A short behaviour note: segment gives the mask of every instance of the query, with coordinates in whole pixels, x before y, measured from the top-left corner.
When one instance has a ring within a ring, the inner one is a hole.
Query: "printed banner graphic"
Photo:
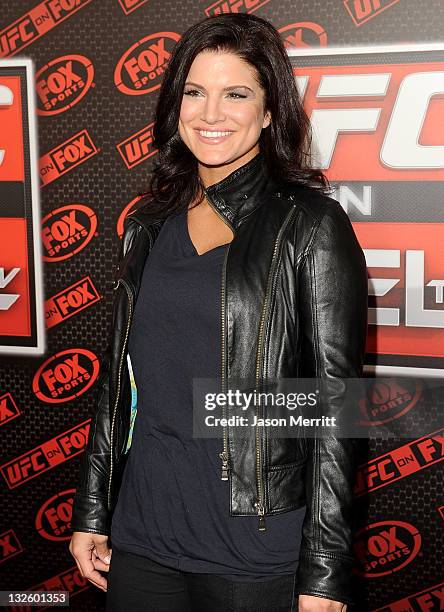
[[[263,18],[276,28],[312,127],[313,163],[324,171],[332,187],[331,193],[347,214],[365,256],[368,274],[368,335],[364,362],[365,390],[347,404],[354,418],[339,421],[338,436],[357,426],[355,480],[350,492],[355,503],[350,521],[354,563],[349,575],[356,605],[349,612],[444,612],[444,575],[442,570],[444,419],[444,0],[79,0],[0,0],[0,434],[0,590],[66,592],[72,612],[103,612],[106,597],[77,569],[69,550],[73,502],[88,442],[99,452],[93,433],[97,404],[109,411],[114,440],[129,459],[138,440],[142,390],[125,343],[116,386],[118,397],[107,397],[108,359],[117,263],[126,217],[144,203],[161,144],[155,142],[157,102],[175,49],[191,26],[208,17],[249,15],[257,28]],[[300,430],[306,437],[307,458],[291,452],[282,471],[273,465],[276,447],[264,409],[257,439],[275,481],[310,476],[313,423],[289,424],[292,436]],[[242,109],[252,109],[259,100],[232,98],[220,93],[222,113],[214,120],[243,128]],[[128,398],[129,431],[126,439],[115,439],[118,399]],[[279,80],[268,96],[277,100],[283,118],[288,111],[288,92]],[[256,29],[251,44],[256,59],[265,63],[274,56],[261,45]],[[168,141],[174,149],[177,112],[169,112]],[[332,473],[328,452],[321,459],[317,477]],[[203,111],[208,91],[194,98],[202,105],[201,122],[209,119]],[[117,478],[126,463],[114,460],[110,469]],[[37,609],[24,602],[9,612],[32,612]],[[233,435],[242,435],[243,424],[227,425]],[[219,431],[209,422],[217,452]],[[342,292],[333,275],[329,281],[333,292]],[[197,84],[207,85],[209,76],[195,77]],[[326,502],[321,496],[312,508],[315,512]],[[224,86],[239,84],[226,74]],[[241,527],[248,517],[237,517],[232,521]],[[246,142],[233,141],[238,154]],[[307,459],[307,474],[298,468]],[[337,485],[335,478],[328,478],[333,491]],[[321,436],[331,426],[321,423]],[[273,62],[267,71],[277,73]]]
[[[434,45],[432,50],[420,45],[289,50],[297,84],[312,125],[314,137],[314,158],[336,188],[336,195],[354,220],[365,218],[363,222],[354,222],[354,228],[365,252],[369,274],[369,329],[366,370],[382,374],[407,374],[444,375],[444,259],[442,255],[443,223],[435,223],[437,193],[442,201],[444,181],[444,46]],[[362,24],[365,18],[357,6],[372,3],[345,2],[347,8]],[[372,13],[374,17],[394,3],[377,3],[380,8]],[[415,209],[421,206],[423,222],[417,222]]]
[[[31,60],[0,60],[0,353],[41,354],[44,349],[44,337],[40,240],[39,225],[40,221],[39,196],[37,187],[35,105],[33,66]]]

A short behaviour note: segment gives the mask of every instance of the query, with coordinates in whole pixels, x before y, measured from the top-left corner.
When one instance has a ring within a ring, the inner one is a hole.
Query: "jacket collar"
[[[210,203],[217,211],[226,220],[234,231],[241,220],[247,216],[264,202],[264,195],[275,187],[267,169],[263,153],[259,152],[256,156],[232,172],[220,181],[209,186],[204,190],[207,198]],[[145,206],[143,206],[127,215],[126,220],[132,219],[145,227],[150,226],[156,220]]]
[[[259,152],[256,156],[232,172],[222,180],[206,188],[205,193],[208,200],[229,223],[234,229],[244,217],[248,215],[261,204],[265,193],[272,188],[272,182],[267,169],[263,153]]]

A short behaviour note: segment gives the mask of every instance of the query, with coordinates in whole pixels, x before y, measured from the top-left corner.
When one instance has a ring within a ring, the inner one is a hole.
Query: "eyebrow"
[[[249,87],[245,85],[233,85],[226,87],[222,90],[227,91],[239,88],[249,89],[248,90],[254,93],[252,89]],[[196,83],[190,81],[185,83],[185,86],[195,86],[201,89],[205,89],[203,86]]]

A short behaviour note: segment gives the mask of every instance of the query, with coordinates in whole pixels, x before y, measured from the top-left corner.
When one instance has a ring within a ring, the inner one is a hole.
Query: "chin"
[[[213,165],[217,166],[229,163],[233,161],[233,156],[227,153],[220,151],[209,152],[205,151],[204,153],[201,149],[192,151],[195,156],[201,164],[209,165]]]

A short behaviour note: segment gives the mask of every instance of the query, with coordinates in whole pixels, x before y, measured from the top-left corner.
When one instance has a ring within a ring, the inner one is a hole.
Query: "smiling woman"
[[[224,176],[255,157],[259,152],[259,138],[262,130],[270,124],[270,112],[264,112],[264,93],[258,82],[256,70],[233,53],[211,50],[199,53],[192,63],[184,89],[178,126],[180,136],[187,147],[199,161],[200,169],[200,179],[205,187],[221,180]],[[224,244],[232,239],[234,233],[206,201],[194,208],[193,200],[188,207],[192,209],[188,214],[188,227],[192,241],[200,254],[220,244]]]
[[[141,198],[138,205],[149,203],[153,216],[166,217],[173,212],[199,205],[205,199],[205,186],[216,182],[261,151],[273,178],[291,184],[308,185],[325,193],[329,188],[328,181],[321,170],[313,166],[310,150],[311,142],[311,127],[296,86],[292,67],[280,35],[270,23],[256,16],[241,14],[221,15],[205,19],[189,28],[177,43],[167,65],[156,107],[153,134],[158,153],[147,191],[139,192]],[[216,137],[212,132],[233,132],[229,137]]]
[[[353,602],[351,580],[353,562],[351,526],[355,456],[354,441],[324,437],[319,440],[272,435],[273,424],[261,421],[260,409],[241,437],[233,434],[224,405],[221,410],[222,439],[193,436],[193,381],[197,378],[214,378],[223,393],[233,386],[228,381],[254,381],[255,390],[269,379],[323,377],[336,382],[340,400],[341,378],[362,376],[366,336],[368,288],[365,258],[342,205],[328,196],[328,182],[321,170],[311,167],[309,122],[297,90],[292,68],[280,35],[268,21],[247,13],[212,16],[192,26],[179,40],[169,60],[158,98],[153,134],[157,154],[149,189],[137,210],[126,216],[119,261],[110,338],[99,386],[98,402],[73,506],[71,551],[83,575],[105,591],[108,587],[107,612],[152,610],[158,612],[296,612],[343,611]],[[130,366],[137,390],[137,406],[131,404]]]
[[[205,185],[213,184],[241,163],[245,163],[254,157],[259,151],[259,139],[262,129],[268,127],[271,119],[270,112],[265,112],[264,92],[258,81],[256,70],[233,53],[221,51],[200,52],[192,63],[185,85],[179,120],[179,133],[184,143],[202,164],[201,177]]]

